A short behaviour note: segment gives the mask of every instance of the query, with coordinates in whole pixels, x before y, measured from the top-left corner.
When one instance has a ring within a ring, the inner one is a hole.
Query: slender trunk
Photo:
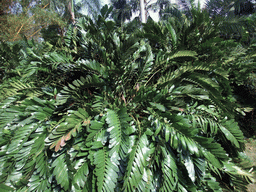
[[[145,2],[147,0],[140,0],[141,15],[141,19],[142,23],[146,23],[146,17]]]
[[[74,9],[73,0],[71,0],[69,3],[68,8],[71,16],[71,20],[74,25],[75,22],[75,18]]]

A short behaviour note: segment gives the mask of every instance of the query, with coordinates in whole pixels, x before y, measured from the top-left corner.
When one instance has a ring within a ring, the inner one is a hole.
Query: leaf
[[[150,102],[149,101],[150,105],[151,105],[156,108],[159,109],[159,110],[164,112],[166,110],[164,106],[161,104]]]
[[[189,155],[183,160],[185,161],[184,164],[188,172],[188,174],[190,178],[194,183],[196,179],[195,176],[195,171],[194,164],[190,156]]]
[[[237,147],[238,149],[240,146],[237,140],[236,139],[229,130],[224,127],[225,126],[220,125],[219,127],[220,129],[228,140],[232,142],[231,143]]]
[[[3,192],[7,192],[14,191],[14,189],[13,188],[6,185],[2,183],[1,182],[0,187],[1,191]]]
[[[114,191],[115,187],[116,187],[118,175],[117,172],[119,171],[118,167],[118,163],[119,164],[117,159],[116,154],[113,154],[111,158],[112,159],[108,158],[109,155],[107,151],[103,148],[94,153],[94,162],[96,166],[95,170],[95,174],[97,178],[97,191]]]
[[[31,124],[23,126],[16,130],[16,134],[15,135],[12,139],[10,143],[10,144],[7,149],[6,154],[10,154],[17,151],[22,148],[24,142],[26,142],[29,136],[34,130],[38,128],[37,125],[38,124],[31,123]]]
[[[53,174],[55,177],[57,181],[57,183],[61,185],[64,189],[64,190],[68,190],[69,189],[69,185],[68,170],[67,165],[64,159],[65,159],[65,154],[63,154],[61,155],[55,159],[52,165],[53,168],[54,166]]]
[[[239,145],[243,143],[244,143],[244,138],[243,133],[240,129],[237,123],[237,122],[234,121],[234,119],[229,119],[231,120],[223,120],[221,123],[220,128],[221,130],[224,134],[227,139],[231,141],[231,143],[235,145],[238,148],[242,147]]]
[[[223,191],[219,185],[219,184],[216,180],[216,178],[212,176],[212,175],[208,173],[208,175],[207,173],[204,179],[207,185],[211,190],[215,192],[215,191],[217,192],[221,192]]]
[[[153,54],[151,48],[148,44],[144,44],[146,45],[142,45],[139,50],[137,54],[142,52],[145,51],[146,51],[146,57],[144,62],[140,68],[138,69],[140,69],[139,74],[137,81],[138,82],[139,82],[148,77],[149,74],[151,74],[153,67],[153,57],[154,59]],[[135,56],[134,56],[135,58],[137,57]]]
[[[104,130],[104,123],[99,121],[93,120],[95,121],[91,121],[90,126],[88,130],[89,134],[86,139],[86,146],[90,147],[91,146],[95,145],[94,142],[101,142],[101,146],[100,149],[106,141],[105,132],[106,134],[106,130]]]
[[[106,121],[109,125],[109,128],[107,130],[110,134],[110,143],[109,148],[111,149],[110,152],[110,156],[111,156],[115,153],[119,154],[120,146],[122,137],[120,121],[117,114],[113,111],[112,110],[108,110],[107,112],[107,116]]]
[[[206,172],[207,164],[206,165],[206,160],[202,158],[193,158],[194,165],[196,176],[198,179],[203,180],[205,176]]]
[[[35,191],[35,190],[39,192],[45,192],[43,191],[50,192],[50,183],[48,182],[48,178],[42,178],[37,174],[34,173],[31,177],[29,181],[29,186],[28,190],[31,191]]]
[[[177,43],[177,36],[175,31],[171,24],[166,24],[166,26],[168,30],[171,35],[172,43],[175,50]]]
[[[71,136],[75,137],[77,133],[78,132],[79,132],[82,126],[82,123],[86,122],[90,122],[88,118],[88,113],[83,109],[79,108],[78,111],[75,111],[64,119],[61,119],[59,123],[60,124],[57,124],[53,130],[45,140],[46,144],[46,145],[50,145],[50,149],[55,148],[55,152],[59,151],[60,150],[65,146],[67,141],[71,139]],[[64,121],[66,122],[61,122]]]
[[[110,134],[110,143],[109,147],[110,149],[109,153],[110,157],[115,153],[117,153],[118,160],[122,159],[123,160],[126,158],[128,151],[130,147],[131,141],[133,137],[128,136],[135,131],[132,128],[129,124],[131,120],[131,118],[127,113],[127,109],[123,108],[121,108],[117,113],[111,110],[107,110],[106,122],[108,123],[109,127],[107,130]]]
[[[146,166],[148,165],[148,161],[147,160],[154,149],[150,149],[148,146],[149,142],[146,135],[145,134],[141,136],[137,142],[133,147],[132,151],[130,152],[129,159],[127,167],[127,171],[124,178],[123,191],[133,191],[139,188],[142,189],[146,188],[147,184],[143,179],[143,175],[147,173],[146,170]]]
[[[79,168],[78,168],[76,173],[75,173],[73,178],[72,183],[78,186],[78,189],[83,189],[85,185],[86,181],[87,183],[89,172],[89,168],[88,163],[87,161],[83,162],[82,160],[82,166],[81,164]]]
[[[183,51],[179,51],[170,57],[170,59],[175,59],[184,57],[189,58],[195,58],[197,54],[197,53],[193,51],[189,51],[185,50]]]
[[[162,179],[163,177],[163,182],[162,180],[160,191],[173,191],[176,189],[178,181],[177,168],[178,170],[176,163],[174,155],[169,152],[167,148],[161,147],[162,153],[164,158],[163,159],[161,162],[161,169],[163,174]]]

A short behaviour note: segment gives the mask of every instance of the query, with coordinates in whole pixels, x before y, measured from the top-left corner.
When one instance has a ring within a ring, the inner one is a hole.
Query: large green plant
[[[239,157],[243,149],[243,135],[233,117],[234,110],[233,106],[226,97],[231,95],[223,95],[224,87],[229,85],[226,78],[227,72],[197,61],[195,52],[176,48],[167,50],[166,54],[162,51],[157,52],[147,38],[126,31],[125,26],[118,28],[113,21],[107,20],[110,10],[104,6],[98,19],[94,22],[89,18],[80,20],[78,24],[79,34],[79,49],[76,61],[66,60],[67,56],[59,53],[39,54],[34,53],[33,58],[37,58],[38,65],[35,69],[52,64],[65,67],[64,62],[71,62],[84,73],[79,77],[62,88],[54,89],[56,81],[48,81],[43,90],[44,95],[34,96],[29,96],[27,90],[34,91],[26,78],[10,83],[16,87],[20,87],[16,94],[7,94],[0,106],[0,123],[1,127],[0,175],[1,187],[9,191],[13,190],[20,191],[222,191],[226,188],[242,191],[246,183],[251,181],[251,175],[234,164],[233,159]],[[168,28],[171,33],[168,38],[172,44],[175,38],[175,29]],[[56,54],[52,57],[47,55]]]

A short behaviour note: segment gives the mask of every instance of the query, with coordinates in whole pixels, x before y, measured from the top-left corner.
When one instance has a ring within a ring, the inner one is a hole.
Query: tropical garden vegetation
[[[241,122],[242,117],[255,106],[249,106],[241,95],[241,87],[254,97],[255,85],[254,77],[255,65],[255,16],[253,12],[246,16],[238,9],[241,5],[234,2],[235,9],[227,9],[226,14],[201,9],[192,2],[181,1],[184,9],[179,9],[166,1],[160,1],[147,7],[154,10],[160,8],[160,22],[155,22],[148,16],[146,24],[137,19],[131,20],[130,14],[140,1],[112,1],[113,6],[104,6],[91,15],[83,16],[74,13],[83,5],[66,2],[63,6],[58,0],[48,11],[43,1],[38,10],[55,14],[55,20],[47,20],[48,24],[39,19],[32,23],[37,23],[41,31],[37,33],[36,26],[31,26],[39,37],[30,34],[26,27],[28,20],[16,32],[1,36],[0,50],[1,54],[0,63],[0,185],[1,191],[147,191],[214,191],[246,191],[246,184],[253,182],[253,176],[244,164],[247,158],[244,152],[244,131],[250,131]],[[22,13],[35,13],[32,8],[38,9],[27,2],[26,7],[31,6],[31,12],[25,9],[13,15],[13,20],[20,15],[25,19],[33,19]],[[1,8],[1,19],[5,19],[5,28],[11,30],[13,25],[6,19],[9,12]],[[13,5],[7,0],[7,6]],[[236,10],[236,14],[232,14],[232,10]]]

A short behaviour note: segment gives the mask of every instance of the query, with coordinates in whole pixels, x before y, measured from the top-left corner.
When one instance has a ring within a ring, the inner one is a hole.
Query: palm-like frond
[[[149,162],[147,160],[152,152],[153,148],[151,149],[148,147],[149,143],[146,135],[144,133],[139,139],[135,145],[134,145],[132,150],[129,155],[129,161],[128,161],[126,174],[124,179],[123,190],[126,191],[131,191],[135,189],[139,191],[145,191],[147,187],[148,183],[147,184],[148,178],[148,177],[152,177],[148,174],[151,172],[148,172],[146,167],[147,167]]]
[[[6,99],[9,100],[6,98],[18,95],[24,95],[28,98],[39,97],[43,95],[45,95],[44,94],[40,87],[35,86],[33,83],[29,83],[23,82],[19,80],[14,80],[13,82],[9,82],[9,86],[6,82],[6,84],[2,86],[1,95],[2,95],[2,99]]]
[[[52,162],[52,167],[54,167],[53,171],[53,175],[55,176],[57,183],[62,186],[64,190],[68,190],[69,188],[68,170],[67,164],[65,162],[64,158],[64,154],[61,155],[55,159],[53,163]]]
[[[162,173],[164,174],[163,179],[163,183],[161,188],[160,191],[172,190],[173,191],[176,189],[178,181],[178,177],[177,170],[178,169],[176,165],[175,158],[172,153],[169,152],[169,150],[162,148],[163,158],[165,159],[161,162],[162,164]]]
[[[240,1],[233,1],[227,0],[229,1],[208,0],[206,3],[206,7],[208,10],[211,16],[215,18],[220,21],[220,36],[226,39],[235,39],[238,41],[242,40],[246,45],[250,40],[251,38],[249,36],[253,35],[255,30],[254,31],[255,26],[253,20],[255,19],[253,15],[254,10],[252,1],[238,0]]]
[[[111,158],[109,158],[109,153],[105,150],[107,149],[103,148],[94,153],[94,160],[96,165],[95,170],[95,174],[97,178],[97,190],[100,191],[110,191],[114,189],[112,188],[115,188],[117,182],[118,174],[117,175],[118,169],[118,159],[115,155],[111,155]]]

